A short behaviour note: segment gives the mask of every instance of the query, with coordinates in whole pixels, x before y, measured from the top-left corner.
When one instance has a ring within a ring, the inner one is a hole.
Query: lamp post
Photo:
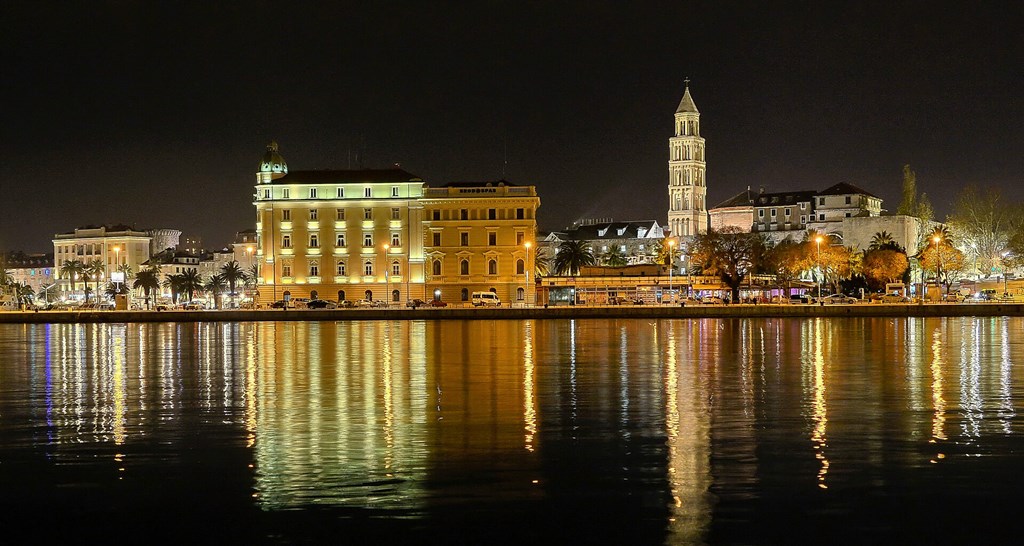
[[[120,259],[119,261],[120,245],[115,245],[113,249],[115,252],[115,271],[120,271]],[[117,293],[120,294],[120,281],[117,284]]]
[[[1004,284],[1004,296],[1008,296],[1008,284],[1007,279],[1006,266],[1005,262],[1010,254],[1009,250],[1002,253],[1002,259],[1000,263],[1002,271]]]
[[[940,283],[941,267],[941,257],[939,245],[942,240],[941,234],[935,234],[932,239],[935,244],[936,260],[936,284]],[[939,284],[940,288],[940,298],[941,296],[941,284]]]
[[[822,236],[818,235],[815,239],[817,250],[817,266],[818,270],[817,287],[817,296],[820,303],[821,297],[821,277],[822,275],[820,257],[820,245],[823,240]]]
[[[674,265],[674,252],[675,240],[670,238],[668,242],[669,248],[669,257],[668,261],[669,271],[669,299],[670,303],[674,302],[673,291],[673,281],[672,281]]]
[[[526,294],[524,300],[525,304],[529,306],[530,294],[532,291],[530,284],[530,270],[529,253],[531,245],[531,242],[528,241],[523,244],[526,250],[526,258],[524,270],[525,276],[525,284]]]
[[[390,296],[389,279],[389,269],[390,265],[388,262],[389,258],[388,253],[389,253],[390,245],[385,243],[383,246],[385,254],[385,265],[384,269],[386,285],[385,300],[386,306],[390,306],[391,300]]]

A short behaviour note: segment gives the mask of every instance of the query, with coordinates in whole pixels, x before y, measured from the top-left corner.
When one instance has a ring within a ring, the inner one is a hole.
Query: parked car
[[[341,308],[351,308],[355,307],[355,305],[352,301],[348,300],[343,300],[339,302],[338,307]]]
[[[790,303],[799,304],[812,304],[816,302],[813,296],[806,294],[794,294],[790,296]]]
[[[306,303],[306,307],[310,309],[333,309],[337,307],[336,303],[331,301],[318,299],[313,299],[315,300],[310,300]]]
[[[906,296],[899,294],[886,294],[882,296],[881,301],[883,303],[907,303],[911,300]]]
[[[703,304],[724,304],[723,298],[716,296],[703,296],[700,301]]]
[[[165,311],[173,309],[173,305],[169,303],[160,302],[162,303],[156,303],[154,307],[156,311]]]
[[[181,307],[185,310],[202,310],[205,308],[203,304],[198,302],[187,302]]]
[[[827,304],[852,304],[857,302],[856,298],[842,294],[831,294],[833,295],[826,296],[822,298],[822,301]]]
[[[356,307],[378,307],[378,302],[374,300],[363,299],[356,302]]]
[[[445,302],[440,300],[430,300],[429,305],[432,307],[446,307],[449,305]]]
[[[292,305],[288,304],[289,303],[284,300],[280,300],[273,302],[270,306],[271,308],[278,309],[282,309],[286,307],[287,303],[288,307],[292,307]]]
[[[406,302],[406,307],[415,308],[426,305],[426,302],[420,299],[416,298],[417,299],[411,299]]]
[[[501,306],[501,301],[497,294],[492,292],[473,292],[472,295],[471,302],[473,306]]]

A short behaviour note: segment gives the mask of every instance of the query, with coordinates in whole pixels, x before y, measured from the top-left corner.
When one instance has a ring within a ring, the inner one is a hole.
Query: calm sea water
[[[531,542],[577,544],[996,543],[1019,531],[1022,489],[1024,318],[910,319],[839,319],[311,322],[307,323],[0,325],[0,542],[100,539],[131,543],[332,543],[486,544]]]

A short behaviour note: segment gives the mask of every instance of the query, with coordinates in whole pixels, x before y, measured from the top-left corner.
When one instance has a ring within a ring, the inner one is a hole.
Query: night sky
[[[1008,198],[1019,201],[1024,159],[1024,3],[856,2],[843,12],[828,2],[507,2],[440,3],[166,2],[14,2],[5,4],[2,77],[4,167],[0,176],[0,250],[52,251],[52,235],[92,223],[180,229],[203,238],[206,248],[224,247],[238,231],[255,226],[251,199],[257,163],[272,138],[293,170],[400,166],[437,186],[452,181],[504,179],[538,186],[541,230],[559,229],[582,217],[666,220],[668,146],[674,112],[688,77],[707,143],[708,204],[713,205],[750,186],[776,191],[824,188],[845,180],[882,197],[889,211],[898,205],[902,165],[909,162],[943,218],[957,189],[969,183],[998,186]]]

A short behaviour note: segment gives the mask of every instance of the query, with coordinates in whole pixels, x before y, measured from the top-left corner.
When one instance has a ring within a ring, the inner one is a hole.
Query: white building
[[[686,79],[686,88],[674,116],[674,136],[669,139],[669,178],[668,191],[669,195],[668,228],[672,236],[687,237],[706,232],[708,223],[706,203],[705,165],[705,141],[700,135],[699,119],[700,115],[690,94]]]

